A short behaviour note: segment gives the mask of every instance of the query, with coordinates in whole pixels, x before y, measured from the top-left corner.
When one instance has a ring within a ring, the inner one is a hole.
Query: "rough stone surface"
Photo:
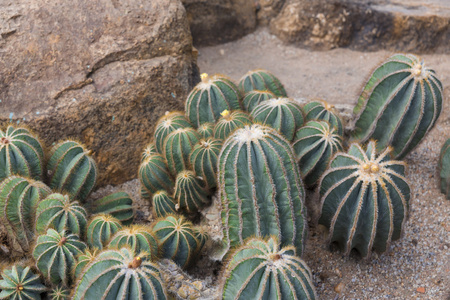
[[[199,81],[199,76],[188,23],[184,7],[179,0],[138,0],[114,1],[98,0],[90,1],[76,0],[67,2],[38,0],[3,0],[0,13],[0,122],[4,126],[6,122],[25,123],[35,130],[49,146],[60,139],[73,138],[80,140],[92,151],[99,167],[100,185],[121,183],[136,176],[141,152],[151,138],[156,120],[167,110],[183,109],[185,98],[191,89]]]
[[[256,5],[256,8],[258,24],[261,25],[268,25],[272,19],[276,17],[280,12],[286,0],[257,0],[255,1]]]

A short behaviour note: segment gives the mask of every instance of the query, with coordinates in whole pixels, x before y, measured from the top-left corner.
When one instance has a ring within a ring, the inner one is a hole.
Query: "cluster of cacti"
[[[440,155],[439,162],[440,188],[442,193],[446,195],[447,199],[450,200],[450,139],[448,139],[444,144],[442,147]]]
[[[133,200],[129,194],[125,192],[116,192],[99,199],[93,201],[92,206],[92,214],[108,214],[114,217],[120,221],[124,225],[130,225],[133,221],[134,217]]]

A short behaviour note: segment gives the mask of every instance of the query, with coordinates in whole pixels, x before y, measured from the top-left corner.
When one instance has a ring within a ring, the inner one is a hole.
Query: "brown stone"
[[[256,3],[256,7],[258,24],[263,25],[268,25],[271,20],[272,19],[276,17],[280,12],[286,0],[256,0],[255,3]]]
[[[117,184],[136,177],[141,153],[152,137],[156,120],[167,110],[183,110],[186,96],[199,79],[196,57],[193,53],[192,41],[184,7],[179,0],[137,0],[109,1],[103,0],[83,1],[5,0],[0,11],[0,122],[3,127],[8,122],[25,123],[35,130],[48,146],[61,139],[74,138],[84,143],[92,151],[99,168],[99,185]]]

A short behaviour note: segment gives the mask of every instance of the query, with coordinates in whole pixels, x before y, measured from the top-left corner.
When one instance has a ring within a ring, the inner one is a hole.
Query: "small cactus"
[[[221,113],[222,117],[218,120],[214,128],[214,138],[221,140],[225,140],[233,131],[239,128],[243,128],[246,125],[250,125],[253,123],[250,116],[248,114],[241,111],[235,111],[231,112],[226,110]]]
[[[214,128],[215,124],[213,123],[207,122],[209,123],[204,123],[197,128],[197,132],[198,132],[202,139],[207,139],[213,137]]]
[[[201,226],[195,226],[194,229],[194,233],[196,238],[198,242],[198,246],[196,252],[199,254],[208,240],[209,238],[208,230]]]
[[[159,190],[163,189],[172,192],[174,186],[174,182],[168,168],[167,162],[163,155],[158,154],[154,154],[149,156],[141,163],[139,168],[138,177],[142,187],[143,191],[142,196],[146,197],[154,193]]]
[[[270,91],[278,97],[287,97],[284,87],[277,77],[276,77],[271,73],[265,70],[258,69],[250,71],[240,79],[239,84],[239,88],[243,94],[244,94],[253,90]]]
[[[84,252],[76,257],[76,264],[73,266],[72,271],[72,275],[74,279],[77,279],[86,265],[93,261],[98,254],[98,250],[99,249],[95,248],[92,250],[88,248],[85,248]]]
[[[185,128],[183,129],[179,129],[174,131],[170,134],[166,138],[163,152],[168,164],[169,172],[174,176],[185,169],[189,169],[190,162],[189,161],[189,156],[195,144],[199,143],[200,136],[197,131],[191,128]]]
[[[318,100],[307,103],[303,108],[304,112],[306,121],[315,120],[321,120],[326,121],[332,126],[336,128],[338,134],[342,136],[344,132],[343,131],[343,125],[338,113],[335,109],[333,105],[328,104],[326,101],[321,100]]]
[[[277,97],[272,92],[265,90],[266,91],[252,90],[245,94],[243,101],[244,110],[250,113],[254,108],[262,102]]]
[[[25,267],[13,265],[12,267],[4,269],[1,274],[0,287],[0,299],[34,300],[38,300],[42,299],[41,294],[44,293],[47,289],[42,283],[38,275],[34,274],[29,267]]]
[[[162,190],[155,192],[152,199],[153,209],[153,215],[157,217],[163,217],[169,214],[175,214],[176,212],[176,202],[171,195],[169,195],[166,190]]]
[[[134,225],[127,227],[123,228],[117,232],[115,234],[110,240],[108,248],[115,248],[119,249],[126,245],[130,247],[132,251],[136,253],[145,252],[148,256],[150,260],[154,260],[158,258],[158,242],[156,238],[149,228],[145,226],[141,225]]]
[[[107,245],[108,242],[113,235],[122,228],[122,226],[119,220],[107,214],[100,214],[93,217],[89,223],[87,229],[87,243],[90,247],[94,247],[100,249]]]
[[[202,180],[196,177],[195,173],[189,170],[186,170],[179,173],[176,180],[175,188],[174,197],[178,203],[178,209],[185,209],[189,213],[196,213],[208,204],[209,204],[208,194],[205,188]]]
[[[154,136],[156,148],[159,153],[162,153],[164,145],[165,138],[172,132],[178,129],[183,128],[193,128],[192,124],[188,121],[183,112],[174,111],[172,112],[168,112],[158,120],[156,127]]]
[[[222,146],[222,141],[212,138],[207,139],[202,139],[199,143],[195,145],[190,155],[190,161],[192,168],[195,172],[196,175],[201,177],[204,181],[208,190],[215,188],[217,184],[216,179],[218,155]]]
[[[340,153],[336,154],[320,181],[319,188],[321,200],[321,214],[318,222],[329,229],[329,242],[335,242],[348,255],[352,249],[356,249],[364,258],[369,257],[373,249],[380,253],[386,251],[391,241],[399,239],[408,214],[409,207],[410,189],[404,174],[406,166],[404,162],[389,159],[391,149],[387,149],[379,155],[376,154],[376,142],[370,141],[365,150],[357,144],[352,144],[347,153]]]
[[[145,148],[141,156],[141,163],[147,159],[149,157],[155,154],[162,154],[157,150],[155,142],[150,142]]]
[[[133,222],[134,216],[133,204],[133,200],[129,194],[125,192],[116,192],[99,199],[95,200],[92,204],[92,214],[109,214],[114,217],[118,219],[123,225],[129,225]]]
[[[70,290],[62,286],[58,286],[54,288],[48,293],[48,300],[69,300],[70,292]]]
[[[450,200],[450,139],[448,139],[444,144],[441,150],[439,162],[440,184],[441,193],[445,194],[447,198],[447,200]]]

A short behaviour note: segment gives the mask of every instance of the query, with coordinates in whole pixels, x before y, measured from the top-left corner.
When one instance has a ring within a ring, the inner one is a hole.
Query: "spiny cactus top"
[[[213,137],[213,133],[215,124],[214,123],[206,122],[208,123],[204,123],[197,128],[197,132],[200,134],[201,138],[206,139]]]
[[[97,200],[93,201],[92,214],[109,214],[116,218],[124,225],[128,225],[132,223],[134,218],[133,200],[130,195],[126,192],[120,192],[113,193]]]
[[[19,175],[35,179],[36,180],[43,180],[44,161],[44,153],[43,148],[37,137],[32,134],[25,128],[15,128],[9,124],[5,131],[0,130],[0,181],[11,175]]]
[[[376,155],[376,142],[370,141],[365,150],[357,144],[352,144],[347,153],[338,153],[333,159],[330,166],[321,179],[319,190],[321,198],[321,212],[319,223],[329,228],[329,242],[336,242],[341,249],[348,255],[352,249],[356,249],[365,258],[369,257],[372,250],[384,253],[391,241],[399,239],[408,214],[410,194],[410,189],[404,174],[406,166],[405,162],[391,160],[389,153],[392,149],[387,149],[379,155]]]
[[[434,71],[426,67],[423,61],[411,54],[404,55],[398,54],[391,57],[374,71],[362,92],[354,111],[356,122],[351,138],[352,141],[365,142],[370,139],[377,139],[377,151],[380,152],[388,146],[393,146],[393,157],[400,160],[409,153],[433,127],[440,114],[442,108],[443,88],[441,83],[437,78]]]
[[[106,250],[102,252],[90,263],[83,270],[75,286],[71,300],[98,299],[122,299],[145,300],[163,300],[167,299],[166,288],[159,269],[157,265],[149,260],[145,253],[137,254],[128,248],[122,248],[119,250]]]
[[[154,154],[159,154],[161,153],[157,150],[155,142],[150,142],[145,148],[141,156],[141,162],[145,161],[148,157]]]
[[[196,213],[203,208],[210,202],[208,198],[208,194],[205,188],[204,182],[196,176],[194,172],[189,170],[184,170],[177,175],[175,187],[174,197],[178,203],[178,208],[185,210],[189,213]]]
[[[92,158],[89,151],[81,144],[77,142],[69,140],[65,140],[55,145],[50,152],[50,157],[47,164],[47,169],[49,173],[49,186],[55,191],[69,194],[72,199],[76,199],[82,202],[87,198],[95,186],[98,172],[95,161]]]
[[[244,110],[250,113],[257,105],[266,100],[277,97],[271,92],[267,90],[263,91],[257,90],[251,90],[245,94],[243,101],[243,104]]]
[[[163,152],[167,162],[170,173],[175,177],[178,173],[186,169],[189,169],[190,162],[189,161],[189,156],[195,144],[199,143],[200,136],[197,131],[191,128],[186,128],[182,129],[178,129],[174,131],[170,134],[166,138]]]
[[[76,264],[73,266],[72,271],[73,278],[76,280],[79,276],[86,265],[87,265],[94,260],[97,255],[98,255],[99,251],[97,248],[93,248],[92,250],[88,248],[85,248],[84,252],[76,257]]]
[[[167,162],[163,155],[159,154],[153,154],[146,157],[145,161],[142,161],[139,167],[138,177],[140,181],[144,193],[152,194],[159,190],[166,190],[172,192],[174,186],[174,182],[168,168]]]
[[[122,226],[119,220],[108,214],[100,214],[93,217],[89,223],[87,229],[87,236],[86,240],[88,245],[95,248],[102,249],[108,242],[113,235],[122,228]]]
[[[306,121],[315,120],[322,120],[327,121],[331,125],[336,128],[338,134],[343,136],[343,127],[342,122],[337,111],[335,110],[333,105],[331,105],[325,101],[321,100],[318,100],[307,103],[303,108],[305,113],[305,117]]]
[[[218,155],[219,155],[222,145],[222,141],[212,138],[207,139],[202,139],[199,143],[195,145],[190,155],[190,160],[192,168],[195,172],[196,175],[202,177],[206,184],[206,189],[211,189],[216,187],[216,179]]]
[[[182,128],[192,128],[192,124],[188,121],[183,112],[175,111],[171,112],[166,112],[165,115],[160,118],[157,123],[154,136],[156,148],[159,153],[162,153],[164,145],[164,140],[169,134],[177,129]]]
[[[220,113],[226,110],[240,110],[240,102],[241,95],[236,85],[228,78],[222,75],[214,75],[210,77],[206,74],[202,74],[202,82],[196,85],[189,95],[188,95],[185,108],[187,117],[195,127],[199,127],[202,123],[210,122],[215,123],[220,117]]]
[[[440,180],[440,184],[441,192],[445,194],[448,200],[450,200],[450,139],[448,139],[444,144],[441,150],[440,159],[439,158]]]
[[[280,249],[278,240],[274,237],[270,237],[266,239],[256,238],[252,238],[246,241],[245,244],[235,250],[226,266],[223,276],[222,295],[224,300],[251,299],[269,300],[274,299],[316,299],[316,295],[311,271],[304,261],[295,255],[295,247],[289,246]]]
[[[246,125],[250,125],[253,123],[251,118],[248,114],[241,111],[235,111],[231,112],[226,110],[221,113],[222,117],[218,120],[214,128],[214,138],[221,140],[225,140],[232,132],[238,128],[242,128]]]
[[[239,84],[239,88],[243,94],[244,94],[252,90],[269,91],[276,95],[278,97],[287,97],[287,94],[282,84],[277,77],[276,77],[271,73],[265,70],[258,69],[250,71],[240,79]]]
[[[152,200],[153,210],[153,215],[157,217],[163,217],[169,214],[175,214],[176,212],[176,202],[171,195],[170,195],[164,190],[160,190],[153,194]]]
[[[150,260],[154,260],[158,258],[159,253],[158,246],[158,242],[156,238],[149,227],[141,225],[131,225],[133,226],[126,227],[117,232],[111,239],[109,243],[108,248],[117,248],[119,249],[124,246],[129,246],[135,253],[146,252]]]
[[[48,294],[48,300],[68,300],[70,295],[70,291],[69,289],[62,286],[58,286],[51,289],[51,290]]]
[[[13,265],[11,268],[4,269],[1,274],[0,287],[0,299],[35,300],[41,300],[41,293],[45,292],[47,289],[42,283],[38,275],[34,274],[30,269],[30,267],[25,267]]]

